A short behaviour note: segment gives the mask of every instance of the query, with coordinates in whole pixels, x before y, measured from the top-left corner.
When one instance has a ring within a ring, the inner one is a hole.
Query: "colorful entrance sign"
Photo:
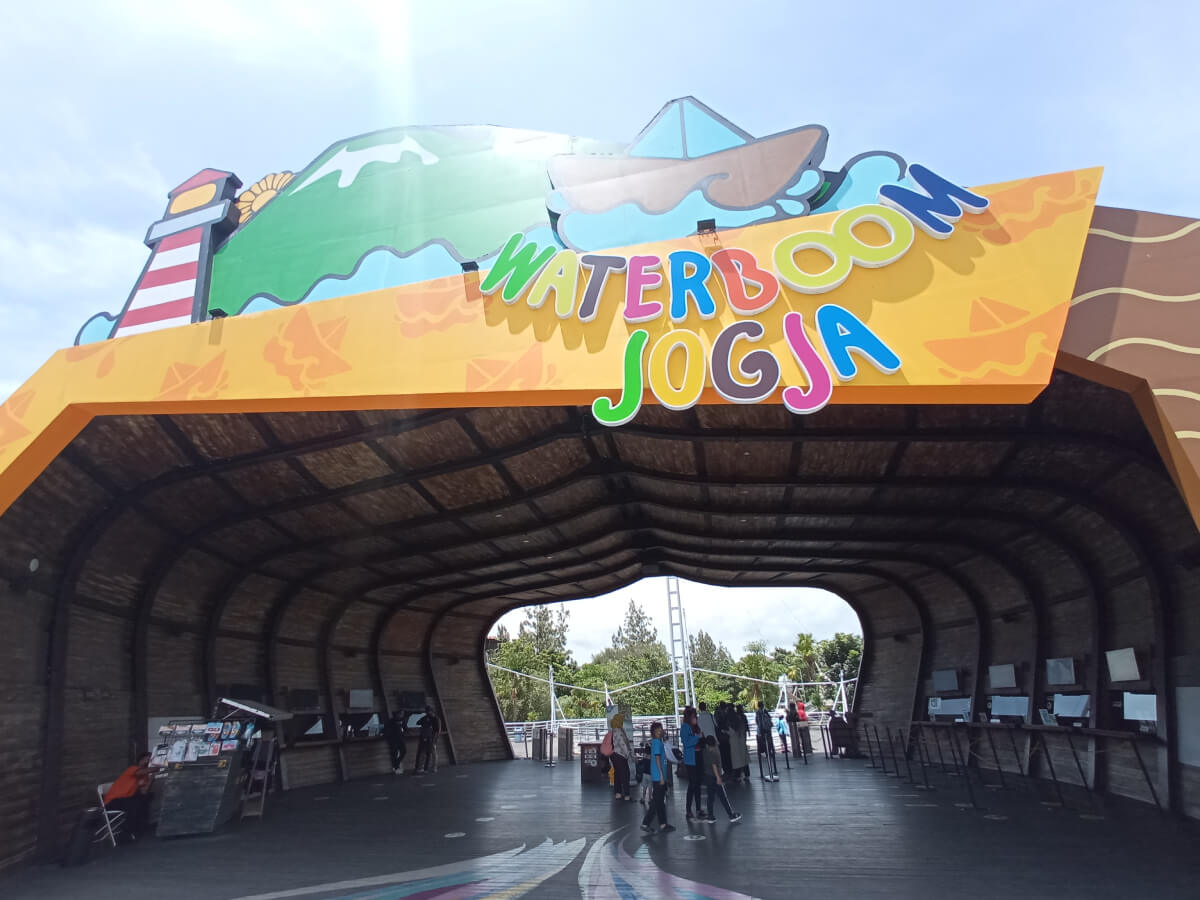
[[[917,227],[936,238],[948,238],[965,210],[977,215],[987,210],[990,201],[917,165],[909,170],[917,190],[891,184],[879,189],[880,204],[859,206],[835,216],[830,231],[804,230],[777,241],[771,255],[774,273],[765,268],[752,252],[739,248],[673,250],[665,258],[655,255],[577,254],[523,242],[520,234],[510,237],[480,287],[485,296],[499,292],[506,303],[515,303],[524,292],[528,307],[541,310],[552,292],[556,317],[595,321],[610,274],[624,274],[625,284],[622,318],[631,325],[652,322],[667,315],[672,323],[683,324],[692,316],[707,322],[717,317],[719,296],[734,316],[756,316],[769,310],[780,296],[781,283],[801,294],[821,295],[840,288],[855,267],[882,268],[900,260],[912,247]],[[733,351],[736,341],[761,342],[766,332],[760,321],[734,321],[716,334],[710,353],[698,333],[680,328],[661,334],[644,358],[651,334],[645,329],[633,329],[625,345],[621,402],[602,397],[592,403],[593,416],[604,425],[621,425],[633,419],[641,408],[646,384],[661,406],[682,411],[701,401],[709,371],[713,390],[732,403],[754,403],[769,399],[781,379],[781,365],[769,349],[751,350],[735,361]],[[792,311],[783,316],[783,338],[800,369],[805,385],[785,387],[780,399],[794,413],[813,413],[832,400],[832,372],[841,381],[851,381],[858,373],[855,355],[889,376],[901,369],[901,358],[854,313],[835,303],[824,303],[812,315],[824,355],[818,354],[804,327],[804,312]],[[814,270],[802,266],[796,257],[808,250],[816,251],[820,261]],[[681,381],[673,382],[669,369],[676,350],[683,355]],[[669,301],[646,300],[646,291],[661,287],[669,292]],[[865,226],[876,226],[882,235],[870,239],[861,233]],[[580,292],[580,270],[588,271],[585,288]]]
[[[827,132],[813,125],[755,139],[690,97],[669,103],[629,146],[492,127],[396,128],[335,143],[300,171],[269,174],[239,194],[236,175],[207,168],[171,191],[164,216],[146,234],[151,255],[125,302],[88,320],[70,349],[59,352],[0,408],[0,508],[95,414],[455,406],[587,405],[604,424],[620,425],[647,402],[683,410],[697,403],[779,403],[800,414],[834,403],[1027,403],[1050,378],[1100,179],[1096,168],[969,188],[936,167],[910,166],[892,152],[861,153],[836,170],[823,168]]]

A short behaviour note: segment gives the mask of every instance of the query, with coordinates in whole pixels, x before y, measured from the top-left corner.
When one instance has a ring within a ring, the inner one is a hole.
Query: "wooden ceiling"
[[[98,418],[0,519],[0,573],[13,577],[37,557],[43,583],[70,592],[72,600],[143,621],[153,618],[196,629],[267,628],[294,602],[314,606],[287,627],[315,634],[349,620],[380,621],[396,606],[462,611],[488,620],[515,606],[601,593],[649,574],[673,574],[721,584],[821,585],[851,598],[883,570],[932,566],[951,573],[965,559],[987,555],[1009,568],[1053,570],[1054,560],[1084,554],[1109,582],[1144,566],[1153,554],[1196,554],[1197,532],[1128,396],[1061,372],[1032,406],[830,407],[811,417],[795,417],[778,406],[708,406],[681,413],[650,406],[625,428],[604,429],[575,407]],[[256,578],[287,585],[280,591],[255,590]],[[1011,602],[976,589],[984,606]]]

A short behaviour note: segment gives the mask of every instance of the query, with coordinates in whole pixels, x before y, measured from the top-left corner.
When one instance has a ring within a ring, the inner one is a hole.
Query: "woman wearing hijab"
[[[727,730],[729,734],[730,764],[734,781],[749,781],[749,770],[750,766],[747,745],[747,741],[749,729],[743,705],[739,704],[729,713]]]
[[[618,712],[612,718],[610,722],[610,731],[612,747],[612,752],[610,759],[614,772],[615,800],[631,800],[630,785],[630,762],[633,758],[633,752],[628,738],[623,727],[623,714]]]

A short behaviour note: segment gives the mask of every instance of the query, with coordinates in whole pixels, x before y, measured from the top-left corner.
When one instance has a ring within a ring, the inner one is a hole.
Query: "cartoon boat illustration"
[[[823,126],[810,125],[756,139],[691,96],[668,102],[622,155],[559,155],[548,160],[548,173],[552,184],[573,211],[599,213],[625,203],[636,203],[646,212],[657,214],[673,209],[691,192],[700,188],[712,205],[729,209],[749,209],[768,205],[798,181],[805,171],[820,165],[829,135]]]
[[[1036,316],[1023,309],[991,298],[979,297],[972,302],[969,321],[970,335],[959,338],[930,340],[923,345],[966,383],[987,375],[1001,373],[1015,378],[1027,373],[1041,354],[1053,352],[1066,312],[1058,306]]]

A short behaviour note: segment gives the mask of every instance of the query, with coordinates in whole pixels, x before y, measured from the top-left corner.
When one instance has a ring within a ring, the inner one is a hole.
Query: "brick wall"
[[[44,726],[45,674],[47,639],[53,601],[45,594],[32,590],[14,592],[4,582],[0,582],[0,619],[4,624],[6,651],[0,653],[0,762],[0,793],[5,799],[3,813],[0,817],[0,870],[29,857],[34,851],[36,836],[35,812],[41,787],[40,738]]]

